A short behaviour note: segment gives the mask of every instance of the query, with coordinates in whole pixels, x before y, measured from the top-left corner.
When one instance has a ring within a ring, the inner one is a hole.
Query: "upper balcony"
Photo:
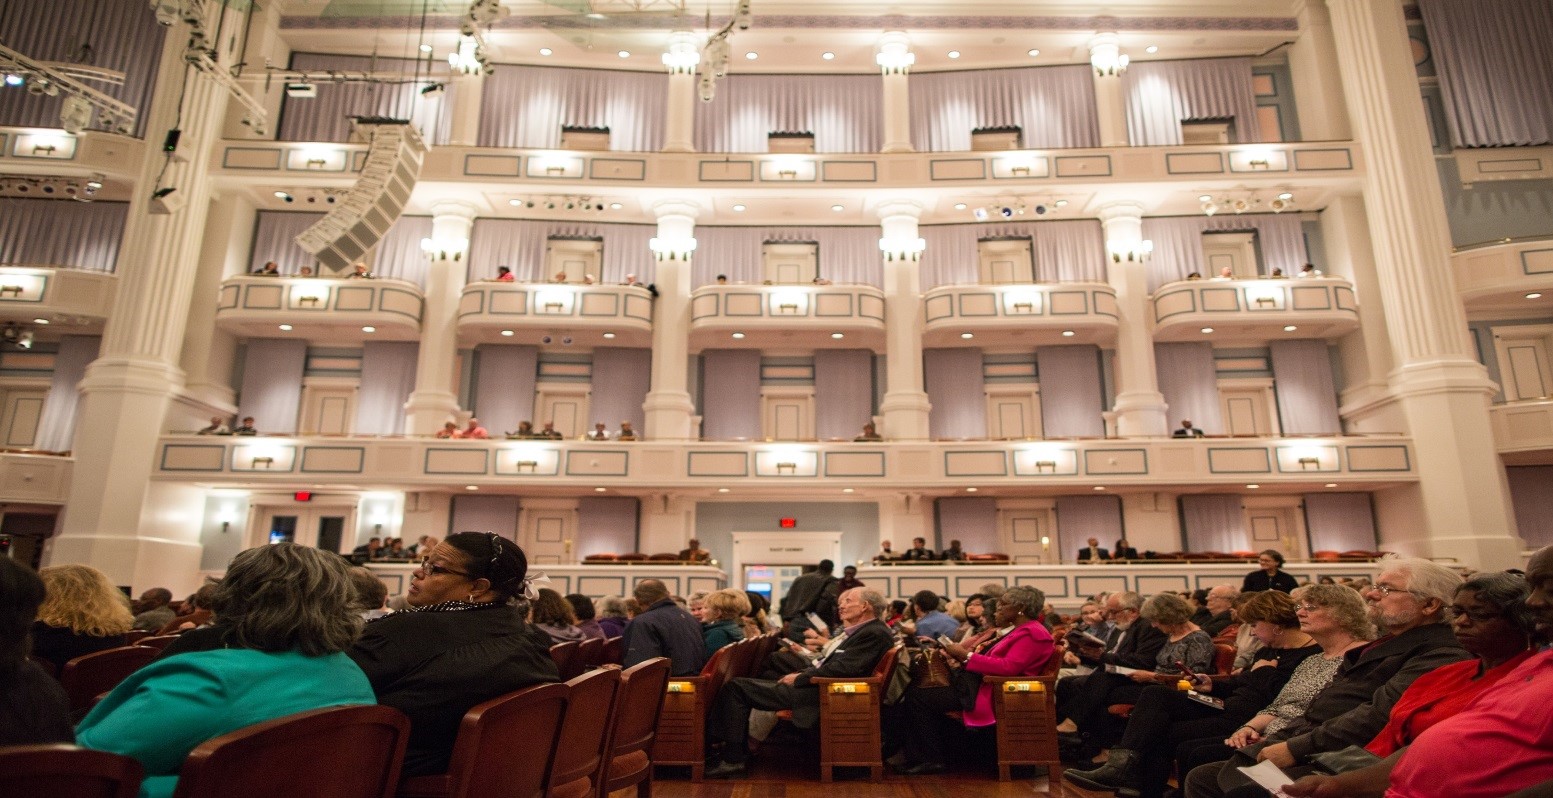
[[[1155,331],[1153,339],[1160,342],[1211,341],[1216,345],[1263,345],[1269,341],[1293,337],[1334,340],[1358,329],[1360,324],[1352,283],[1339,277],[1304,279],[1218,279],[1179,281],[1162,286],[1153,295]]]
[[[458,332],[460,344],[499,343],[540,345],[563,341],[587,347],[610,346],[640,348],[650,347],[652,338],[653,303],[651,295],[644,287],[611,285],[533,284],[494,281],[479,281],[465,286],[458,307]]]
[[[420,335],[424,296],[416,284],[394,279],[350,279],[244,276],[230,277],[222,283],[216,318],[217,327],[240,336],[274,338],[295,337],[317,342],[356,343],[368,340],[416,341]]]
[[[58,175],[67,174],[89,175],[95,173],[123,180],[133,180],[138,177],[146,146],[144,140],[100,131],[87,131],[77,134],[70,134],[61,129],[15,127],[0,127],[0,171],[12,174]]]
[[[1495,318],[1514,317],[1545,317],[1553,314],[1553,239],[1534,239],[1496,244],[1457,251],[1451,256],[1458,290],[1469,314],[1492,314]]]
[[[2,266],[0,270],[0,321],[25,323],[42,318],[51,322],[62,321],[89,328],[99,327],[109,315],[116,295],[118,278],[114,274],[44,266]]]
[[[710,285],[694,290],[691,300],[690,352],[713,348],[794,348],[807,350],[831,348],[866,349],[882,353],[885,343],[885,305],[883,291],[868,285]]]
[[[923,346],[928,348],[1055,345],[1060,344],[1114,345],[1118,323],[1115,290],[1103,283],[1074,282],[1055,284],[973,285],[943,286],[927,291],[923,300],[925,319]]]

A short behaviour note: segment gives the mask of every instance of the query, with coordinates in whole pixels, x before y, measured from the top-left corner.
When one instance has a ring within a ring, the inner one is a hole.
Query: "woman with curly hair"
[[[80,656],[127,645],[125,635],[133,626],[133,616],[126,596],[116,588],[102,571],[86,565],[72,564],[44,568],[38,573],[44,583],[46,595],[33,628],[33,655],[50,661],[58,671],[70,660]]]
[[[541,588],[538,592],[538,596],[530,605],[529,622],[548,635],[553,643],[580,641],[586,637],[578,626],[575,611],[570,603],[556,591],[548,588]]]

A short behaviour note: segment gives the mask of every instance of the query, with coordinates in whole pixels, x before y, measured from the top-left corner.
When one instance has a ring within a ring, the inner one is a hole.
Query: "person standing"
[[[1285,561],[1284,556],[1276,550],[1269,549],[1260,553],[1258,559],[1259,569],[1246,575],[1240,592],[1257,592],[1270,589],[1275,589],[1290,594],[1298,585],[1293,576],[1280,570]]]
[[[840,592],[839,581],[833,575],[834,564],[830,559],[820,561],[815,569],[798,577],[789,586],[779,605],[779,614],[787,628],[785,633],[794,639],[802,640],[802,630],[810,625],[804,618],[810,612],[817,614],[826,625],[833,625],[837,618],[837,603]],[[815,629],[823,633],[827,629]]]

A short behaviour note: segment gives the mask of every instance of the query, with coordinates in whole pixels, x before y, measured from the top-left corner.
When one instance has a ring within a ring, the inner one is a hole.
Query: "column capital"
[[[876,212],[881,221],[887,222],[898,219],[907,218],[914,222],[919,219],[924,209],[923,205],[918,201],[907,199],[891,199],[880,203],[877,207]]]
[[[1141,223],[1144,212],[1143,205],[1139,202],[1127,200],[1121,200],[1106,203],[1099,208],[1099,217],[1104,225],[1108,226],[1115,221]]]
[[[655,216],[661,223],[668,219],[678,217],[686,219],[692,223],[699,217],[701,207],[693,201],[681,199],[666,199],[653,202],[651,208]]]
[[[884,75],[906,75],[915,61],[915,56],[910,50],[910,39],[904,31],[887,31],[881,35],[877,48],[875,60]]]
[[[431,208],[434,221],[445,219],[460,219],[472,224],[479,212],[479,208],[473,204],[460,200],[442,200],[433,204]]]
[[[676,30],[671,33],[666,51],[661,57],[661,62],[670,74],[693,74],[700,63],[700,40],[693,32],[686,30]]]
[[[1120,52],[1119,37],[1114,31],[1103,31],[1097,33],[1088,44],[1091,64],[1097,77],[1104,78],[1116,78],[1127,69],[1130,57]]]

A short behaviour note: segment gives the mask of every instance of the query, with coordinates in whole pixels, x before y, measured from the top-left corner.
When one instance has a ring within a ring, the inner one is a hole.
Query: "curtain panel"
[[[1194,426],[1207,434],[1221,434],[1225,432],[1219,398],[1216,367],[1211,343],[1158,343],[1154,345],[1158,383],[1167,405],[1168,425],[1175,429],[1181,420],[1191,420]]]
[[[1122,76],[1130,143],[1134,146],[1173,146],[1182,144],[1181,122],[1194,120],[1233,119],[1233,142],[1244,143],[1261,141],[1249,58],[1222,58],[1184,61],[1152,61],[1132,63]]]
[[[607,553],[615,554],[637,552],[637,535],[639,508],[638,501],[635,497],[583,497],[578,501],[577,516],[579,533],[576,554],[579,560],[592,554]]]
[[[519,524],[520,496],[502,496],[454,495],[451,501],[449,532],[473,531],[494,533],[509,539],[514,539]]]
[[[1553,492],[1548,491],[1548,486],[1553,483],[1553,466],[1512,466],[1506,468],[1510,494],[1520,537],[1524,539],[1528,548],[1537,548],[1553,544]]]
[[[1271,360],[1282,434],[1287,435],[1312,434],[1338,434],[1342,432],[1331,360],[1327,343],[1322,340],[1273,341],[1270,345]]]
[[[1098,220],[1055,220],[1034,222],[1006,222],[923,226],[918,230],[926,243],[921,266],[921,282],[924,290],[942,286],[980,283],[978,242],[990,239],[1026,239],[1030,241],[1036,282],[1106,281],[1106,259],[1102,229]]]
[[[1077,557],[1078,550],[1086,545],[1089,537],[1099,538],[1102,546],[1110,549],[1114,542],[1125,537],[1120,496],[1063,496],[1057,499],[1056,508],[1057,539],[1053,541],[1052,548],[1054,562]]]
[[[986,553],[998,551],[1000,547],[997,523],[997,503],[995,499],[979,497],[944,497],[936,500],[935,507],[937,538],[928,540],[928,547],[937,551],[947,549],[951,540],[959,540],[963,551],[970,553]]]
[[[584,428],[591,431],[593,422],[602,421],[610,430],[618,430],[621,421],[629,421],[640,436],[645,428],[645,399],[650,388],[651,368],[651,349],[640,348],[601,347],[594,350],[592,368],[591,420],[584,419]]]
[[[979,129],[1017,127],[1022,131],[1022,147],[1029,149],[1091,148],[1099,146],[1098,120],[1091,69],[1084,65],[948,72],[913,73],[910,77],[911,137],[917,151],[967,152],[972,149],[972,132]]]
[[[399,435],[405,432],[405,405],[415,386],[418,346],[416,342],[369,342],[364,343],[360,381],[353,431],[358,434]]]
[[[266,262],[274,260],[283,275],[296,275],[303,266],[318,268],[314,256],[296,244],[295,237],[321,219],[326,214],[259,210],[255,227],[253,246],[248,269],[250,273],[260,270]]]
[[[871,351],[860,349],[821,349],[814,352],[815,386],[815,433],[819,440],[836,439],[850,440],[860,433],[864,424],[871,422],[873,413],[873,357]]]
[[[255,418],[255,425],[261,433],[294,434],[297,430],[307,347],[304,341],[269,339],[250,339],[245,346],[244,367],[240,390],[238,419],[250,416]]]
[[[546,282],[549,277],[545,255],[548,242],[553,238],[599,239],[603,243],[601,272],[597,277],[601,283],[620,283],[627,274],[635,274],[641,282],[650,283],[655,279],[655,262],[649,246],[650,239],[656,235],[656,225],[546,221],[481,218],[475,220],[471,236],[467,280],[494,280],[499,265],[511,267],[517,282]]]
[[[538,347],[524,345],[481,344],[475,348],[476,370],[475,393],[472,411],[494,435],[517,430],[521,421],[534,421],[538,360]],[[542,427],[544,419],[534,424],[536,428]]]
[[[1105,409],[1101,381],[1100,354],[1098,347],[1091,345],[1037,347],[1036,351],[1040,390],[1043,438],[1102,437],[1105,433],[1102,413]]]
[[[608,128],[610,151],[654,152],[662,149],[666,119],[668,76],[664,73],[497,64],[494,73],[484,79],[478,146],[538,149],[559,149],[563,128]]]
[[[1150,292],[1167,283],[1182,280],[1194,272],[1207,278],[1202,238],[1204,233],[1254,231],[1261,254],[1260,273],[1266,275],[1279,268],[1285,276],[1295,275],[1308,259],[1304,231],[1300,220],[1296,214],[1233,214],[1216,216],[1148,217],[1142,221],[1142,235],[1155,246],[1148,263]]]
[[[1237,495],[1184,495],[1180,497],[1182,517],[1187,550],[1193,552],[1220,552],[1227,553],[1249,548],[1249,536],[1246,530],[1241,497]]]
[[[1436,64],[1450,137],[1454,147],[1531,146],[1553,144],[1553,37],[1553,5],[1546,0],[1422,0],[1418,2]]]
[[[0,198],[0,264],[49,266],[110,273],[114,272],[127,218],[128,203],[99,201],[87,203],[68,200],[16,199]]]
[[[765,277],[762,248],[767,243],[815,242],[818,250],[818,275],[839,284],[861,284],[883,287],[883,268],[878,243],[880,232],[878,226],[838,227],[708,227],[696,228],[697,248],[692,264],[692,286],[714,285],[719,274],[727,276],[731,283],[761,284]]]
[[[420,92],[433,82],[425,63],[412,59],[306,53],[293,53],[290,69],[317,74],[309,76],[316,87],[316,98],[283,97],[277,133],[279,141],[348,142],[352,133],[352,116],[376,116],[410,120],[429,145],[447,144],[455,85],[448,84],[442,96],[427,98]],[[331,71],[348,73],[403,73],[405,83],[331,83],[327,73]]]
[[[50,387],[43,406],[35,443],[37,448],[47,451],[64,451],[74,449],[72,443],[80,397],[77,385],[84,377],[86,368],[99,354],[100,336],[65,335],[61,340],[55,358]]]
[[[923,350],[924,380],[930,406],[930,437],[936,440],[980,439],[987,437],[986,401],[982,350],[975,348],[948,348]]]
[[[1304,495],[1305,515],[1311,551],[1373,551],[1378,547],[1371,496],[1367,493],[1322,493]]]
[[[433,220],[428,216],[399,216],[374,248],[371,265],[373,274],[380,278],[392,278],[408,281],[424,287],[428,266],[428,259],[421,247],[421,240],[432,236]]]
[[[816,153],[877,153],[883,144],[882,99],[882,78],[878,75],[752,75],[730,74],[720,80],[714,102],[696,105],[693,139],[698,152],[757,153],[767,152],[770,133],[812,133]]]
[[[167,29],[157,23],[144,0],[9,0],[0,19],[0,42],[36,60],[88,65],[120,72],[124,75],[123,85],[93,84],[104,93],[138,110],[134,136],[143,137]],[[64,93],[51,97],[17,89],[0,91],[0,125],[59,129]],[[105,129],[98,118],[90,129]]]
[[[705,350],[701,358],[701,391],[702,439],[710,440],[758,439],[762,437],[760,375],[760,352],[752,350]]]

